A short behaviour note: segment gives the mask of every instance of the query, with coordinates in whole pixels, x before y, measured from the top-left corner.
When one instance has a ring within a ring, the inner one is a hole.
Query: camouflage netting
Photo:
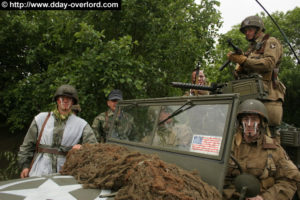
[[[203,181],[196,174],[182,169],[172,164],[166,163],[154,155],[147,155],[136,152],[131,152],[126,148],[121,146],[110,144],[85,144],[78,150],[73,150],[69,152],[65,164],[61,173],[67,175],[71,175],[75,177],[79,183],[84,184],[84,187],[89,188],[111,189],[117,191],[116,200],[126,199],[139,200],[139,199],[152,200],[162,199],[165,200],[196,200],[194,199],[216,200],[221,199],[221,195],[215,187],[209,185]]]

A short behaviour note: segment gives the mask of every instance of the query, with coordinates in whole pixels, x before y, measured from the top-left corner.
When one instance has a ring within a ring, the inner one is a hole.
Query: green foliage
[[[0,159],[1,163],[0,174],[0,181],[8,180],[11,179],[19,177],[20,171],[17,161],[17,154],[9,151],[4,151],[6,152],[0,152]]]
[[[114,87],[123,90],[125,99],[181,95],[181,91],[169,87],[169,81],[187,81],[197,61],[201,62],[204,68],[208,66],[207,62],[214,54],[213,48],[220,23],[220,14],[214,7],[220,3],[216,1],[203,0],[200,5],[195,4],[193,0],[168,0],[164,1],[136,0],[127,0],[122,2],[122,11],[84,11],[4,11],[0,13],[0,79],[1,83],[0,90],[0,116],[6,120],[13,132],[27,129],[34,115],[42,111],[47,111],[54,107],[53,96],[57,87],[62,84],[72,84],[77,88],[82,109],[81,116],[89,122],[100,112],[106,110],[106,101],[105,97]]]
[[[285,97],[284,107],[284,112],[283,121],[296,126],[300,127],[300,118],[298,117],[300,114],[299,108],[300,90],[300,67],[297,63],[295,58],[286,41],[279,31],[276,26],[266,14],[260,12],[260,15],[263,19],[267,33],[276,38],[280,40],[284,47],[284,55],[281,63],[279,76],[281,80],[285,85],[287,89]],[[297,53],[298,57],[300,56],[300,40],[299,36],[300,26],[299,20],[300,16],[300,8],[296,6],[296,8],[286,13],[280,12],[272,13],[272,16],[276,21],[280,27],[284,32],[292,46]],[[233,29],[225,34],[220,36],[218,45],[216,50],[218,57],[215,61],[221,66],[222,62],[226,60],[226,53],[230,51],[226,43],[226,38],[232,38],[235,44],[239,46],[241,49],[246,50],[247,46],[247,42],[244,38],[243,34],[239,33],[239,25],[236,25]],[[234,68],[235,67],[231,65],[221,72],[216,72],[215,73],[216,69],[214,69],[215,76],[217,81],[226,81],[232,79],[232,73]]]

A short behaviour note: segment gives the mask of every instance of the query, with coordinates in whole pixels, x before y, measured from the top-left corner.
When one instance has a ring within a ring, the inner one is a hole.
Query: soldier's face
[[[243,116],[241,121],[242,123],[243,128],[244,136],[245,141],[249,143],[252,142],[256,141],[258,139],[260,132],[259,133],[260,127],[260,119],[259,115],[255,114],[248,114]]]
[[[244,31],[244,33],[246,37],[246,39],[250,41],[251,40],[255,39],[255,37],[257,29],[254,27],[246,27]]]
[[[199,71],[198,82],[199,85],[204,85],[205,81],[205,76],[203,72],[201,71]],[[193,82],[196,83],[196,77],[197,79],[196,75],[196,71],[194,71],[193,74]]]
[[[57,103],[59,112],[63,113],[61,114],[67,113],[71,111],[71,107],[73,104],[73,99],[69,97],[65,96],[60,96],[59,98],[58,96]]]
[[[114,112],[116,108],[116,106],[118,102],[118,100],[108,100],[107,103],[108,107]]]
[[[163,111],[160,113],[159,120],[160,121],[162,121],[169,117],[171,114]],[[173,119],[172,118],[168,119],[165,123],[166,124],[170,124],[171,123]]]

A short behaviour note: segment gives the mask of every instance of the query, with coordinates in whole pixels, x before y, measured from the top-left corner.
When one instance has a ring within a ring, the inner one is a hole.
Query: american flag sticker
[[[219,155],[220,148],[222,139],[222,137],[215,136],[199,135],[193,135],[193,137],[190,149],[191,152],[195,152],[200,153],[212,155]]]

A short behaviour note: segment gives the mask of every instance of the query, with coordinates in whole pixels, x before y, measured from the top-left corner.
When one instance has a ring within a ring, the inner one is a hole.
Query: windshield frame
[[[228,111],[225,123],[224,131],[220,149],[218,156],[185,151],[157,146],[131,141],[114,138],[110,137],[113,128],[111,127],[107,140],[108,143],[112,143],[124,146],[134,151],[138,151],[142,153],[151,154],[156,154],[163,160],[170,163],[173,163],[187,170],[197,170],[203,180],[215,186],[220,191],[222,191],[225,176],[227,168],[227,163],[230,155],[231,145],[233,137],[236,119],[237,108],[239,104],[239,94],[220,94],[216,95],[209,95],[193,97],[168,97],[164,98],[142,99],[128,100],[120,101],[115,112],[115,115],[120,107],[135,106],[165,106],[176,105],[180,107],[188,101],[190,101],[197,106],[198,105],[228,104]],[[154,126],[157,126],[159,121],[157,118]],[[158,128],[154,127],[153,132]],[[112,119],[115,120],[116,116]]]

